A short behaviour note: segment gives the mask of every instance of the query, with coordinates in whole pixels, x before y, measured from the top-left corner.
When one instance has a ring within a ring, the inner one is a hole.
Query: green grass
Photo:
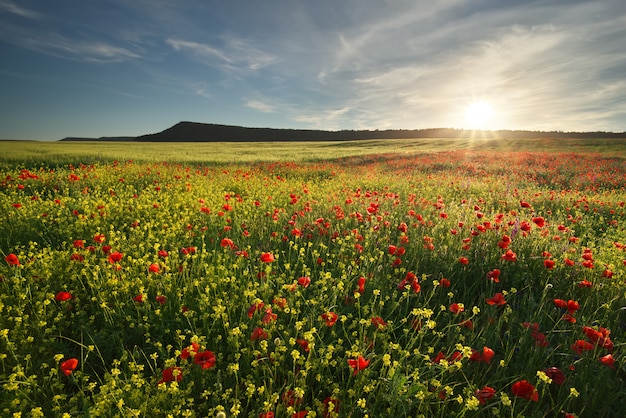
[[[571,141],[427,140],[423,139],[335,143],[241,144],[0,143],[0,416],[181,417],[316,417],[533,417],[586,416],[620,417],[625,416],[626,272],[626,168],[623,143],[617,140]],[[338,316],[336,322],[328,321],[330,311]]]

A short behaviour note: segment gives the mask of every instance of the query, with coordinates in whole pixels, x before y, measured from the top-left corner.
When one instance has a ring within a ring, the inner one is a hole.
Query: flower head
[[[209,369],[213,367],[216,363],[216,359],[215,355],[212,351],[207,350],[199,352],[194,355],[194,363],[201,366],[203,370]]]
[[[362,370],[369,366],[370,361],[366,359],[359,355],[357,359],[349,359],[347,360],[349,365],[354,371],[353,370],[353,375],[357,375],[358,371]]]
[[[514,396],[537,402],[539,398],[538,392],[532,384],[525,380],[521,380],[513,384],[511,390]]]
[[[78,365],[78,360],[75,358],[71,358],[69,359],[64,361],[60,364],[60,368],[63,373],[67,376],[71,374],[73,370],[75,370]]]

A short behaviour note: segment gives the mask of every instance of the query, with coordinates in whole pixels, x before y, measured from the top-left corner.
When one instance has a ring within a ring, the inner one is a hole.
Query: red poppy
[[[525,380],[521,380],[513,384],[511,390],[514,396],[519,397],[536,402],[538,401],[539,397],[538,391],[536,389],[532,384]]]
[[[220,243],[220,246],[226,248],[235,249],[236,247],[232,239],[228,238],[223,238]]]
[[[466,257],[460,257],[458,260],[460,264],[464,265],[468,265],[469,263],[469,259]]]
[[[162,249],[158,251],[158,256],[162,258],[167,258],[169,255],[168,251],[163,249]]]
[[[15,254],[11,253],[5,257],[5,260],[9,265],[14,266],[19,266],[20,264],[18,257]]]
[[[194,356],[194,363],[201,366],[202,369],[204,370],[212,368],[216,364],[216,359],[215,355],[212,351],[206,350],[205,351],[196,353]]]
[[[73,298],[72,294],[66,291],[59,291],[55,296],[55,300],[58,301],[67,301]]]
[[[470,361],[480,362],[484,362],[488,364],[490,364],[491,361],[495,353],[491,348],[485,346],[482,351],[480,351],[472,349],[472,353],[470,357]]]
[[[592,282],[589,281],[585,279],[583,280],[576,285],[580,288],[590,288],[593,286]]]
[[[265,310],[265,313],[262,319],[263,324],[268,324],[273,321],[274,321],[278,318],[277,314],[273,313],[271,308],[269,308]]]
[[[555,264],[554,260],[550,259],[545,259],[543,263],[546,268],[549,269],[553,269]]]
[[[307,416],[308,412],[309,411],[304,410],[302,411],[296,412],[291,415],[292,418],[304,418]]]
[[[485,405],[488,400],[492,399],[495,396],[496,390],[488,386],[485,386],[481,389],[477,389],[474,393],[474,395],[478,400],[481,405]]]
[[[445,278],[441,278],[443,279],[440,279],[439,283],[441,287],[446,288],[450,287],[451,283],[449,279]]]
[[[498,283],[501,272],[499,269],[493,269],[487,273],[487,277],[488,279],[494,281],[492,282]]]
[[[543,228],[545,224],[545,219],[542,217],[536,217],[532,218],[532,220],[539,228]]]
[[[191,342],[193,343],[187,347],[183,349],[180,355],[181,359],[186,360],[190,357],[196,356],[194,355],[199,352],[200,348],[199,344],[195,342]]]
[[[506,304],[507,303],[502,293],[498,292],[491,298],[486,299],[486,303],[490,305],[496,305],[501,306]]]
[[[331,327],[335,324],[338,318],[337,314],[333,312],[328,312],[321,315],[322,320],[324,320],[326,324],[326,326]]]
[[[64,361],[60,364],[60,368],[63,373],[67,376],[71,374],[73,370],[75,370],[78,365],[78,360],[75,358],[71,358],[69,359]]]
[[[358,371],[365,369],[369,365],[370,361],[366,359],[359,355],[357,359],[349,359],[347,360],[349,365],[354,371],[353,370],[353,375],[357,375]]]
[[[501,258],[506,261],[510,261],[514,262],[517,261],[517,255],[510,249],[506,251],[506,252]]]
[[[78,239],[73,241],[73,246],[76,248],[80,248],[80,249],[84,248],[84,240]]]
[[[581,355],[583,351],[590,351],[594,349],[594,345],[587,341],[583,340],[577,340],[571,347],[574,352],[579,355]]]
[[[554,383],[558,385],[562,385],[565,382],[566,378],[562,371],[559,368],[555,367],[551,367],[549,368],[543,370],[543,371]]]
[[[179,367],[171,367],[164,369],[162,372],[162,377],[158,382],[158,384],[164,383],[171,382],[175,380],[179,383],[182,379],[182,369]]]
[[[377,316],[378,317],[372,317],[371,320],[372,326],[373,324],[376,328],[381,329],[387,326],[387,324],[381,317]]]
[[[309,286],[311,282],[311,279],[308,277],[301,277],[297,279],[299,285],[305,288]]]
[[[116,252],[111,253],[108,258],[108,261],[113,264],[117,263],[118,262],[123,259],[123,254],[116,251]]]
[[[528,202],[524,201],[520,201],[520,206],[523,208],[530,208],[531,206]]]
[[[268,412],[264,412],[259,414],[259,418],[273,418],[275,417],[274,412],[270,412],[272,411]]]
[[[461,305],[457,303],[453,303],[449,306],[449,310],[451,313],[458,314],[462,313],[464,311],[464,307]]]
[[[154,263],[148,267],[149,272],[158,273],[160,272],[160,266],[158,264]]]
[[[264,306],[264,302],[259,302],[259,303],[251,305],[248,309],[247,312],[247,316],[250,318],[252,318],[255,312],[262,310]]]
[[[270,263],[275,261],[275,258],[273,254],[269,253],[262,253],[260,257],[260,260],[265,263]]]
[[[615,368],[614,363],[614,359],[612,355],[613,354],[607,354],[607,355],[600,357],[599,360],[601,363],[612,369],[614,369]]]
[[[310,348],[309,349],[309,344],[308,340],[302,339],[297,339],[296,342],[305,352],[309,352]]]
[[[155,299],[160,305],[164,305],[166,303],[167,299],[165,296],[161,295],[157,295],[155,298]]]
[[[252,341],[259,340],[259,339],[263,340],[268,338],[268,335],[263,328],[257,327],[256,326],[253,331],[250,338]]]
[[[364,292],[364,288],[366,281],[365,277],[361,276],[357,281],[357,286],[359,287],[355,290],[359,293],[363,293]]]
[[[140,303],[144,302],[143,301],[143,294],[139,294],[133,298],[133,301]]]
[[[607,349],[609,351],[613,351],[614,345],[610,338],[610,330],[601,327],[597,330],[590,327],[584,326],[582,330],[590,341],[603,348]]]
[[[104,242],[106,238],[104,234],[97,234],[93,237],[93,241],[97,243],[102,243]]]

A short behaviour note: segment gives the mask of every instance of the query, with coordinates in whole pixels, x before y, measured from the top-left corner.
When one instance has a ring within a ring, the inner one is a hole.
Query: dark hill
[[[338,131],[291,129],[257,128],[190,122],[180,122],[175,125],[161,132],[134,137],[69,138],[62,139],[62,141],[127,141],[150,142],[249,142],[272,141],[333,141],[375,139],[439,138],[455,138],[472,137],[477,135],[475,131],[444,128],[438,129],[403,130],[344,130]],[[504,131],[485,131],[485,137],[522,138],[625,138],[626,133],[592,132],[553,132],[531,131]]]

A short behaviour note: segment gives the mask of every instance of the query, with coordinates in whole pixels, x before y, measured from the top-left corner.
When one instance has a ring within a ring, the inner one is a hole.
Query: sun
[[[466,122],[469,128],[474,129],[489,129],[489,124],[493,117],[493,108],[488,102],[484,101],[473,101],[468,107],[465,112]]]

